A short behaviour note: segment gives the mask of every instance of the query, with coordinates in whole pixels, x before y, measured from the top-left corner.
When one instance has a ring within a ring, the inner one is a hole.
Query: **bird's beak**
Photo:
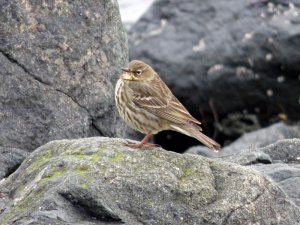
[[[130,81],[135,80],[134,76],[131,76],[133,75],[129,72],[132,71],[128,68],[122,68],[121,70],[125,72],[126,73],[123,73],[121,77],[122,77],[123,80],[129,80]]]

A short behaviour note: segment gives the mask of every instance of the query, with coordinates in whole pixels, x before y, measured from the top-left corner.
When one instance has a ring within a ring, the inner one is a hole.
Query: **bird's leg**
[[[152,136],[152,134],[148,134],[138,143],[128,142],[126,145],[126,146],[134,148],[153,147],[160,147],[160,146],[156,144],[152,144],[148,143],[149,140]]]

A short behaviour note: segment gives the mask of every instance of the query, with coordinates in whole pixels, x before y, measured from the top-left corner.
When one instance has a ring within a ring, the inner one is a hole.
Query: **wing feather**
[[[182,123],[192,122],[198,124],[202,124],[198,120],[194,118],[171,92],[164,82],[157,76],[150,85],[143,85],[143,87],[133,86],[131,88],[131,99],[135,104],[144,109],[154,114],[159,117],[172,122],[181,124]]]

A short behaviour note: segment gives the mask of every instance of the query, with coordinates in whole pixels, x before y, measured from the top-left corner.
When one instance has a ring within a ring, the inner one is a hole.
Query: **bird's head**
[[[155,72],[154,71],[150,66],[143,62],[138,60],[133,60],[128,64],[127,68],[122,68],[123,72],[121,76],[121,77],[123,80],[132,81],[138,81],[151,80]]]

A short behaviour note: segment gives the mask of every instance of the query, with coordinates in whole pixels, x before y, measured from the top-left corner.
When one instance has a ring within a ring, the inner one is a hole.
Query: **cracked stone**
[[[114,86],[120,74],[120,69],[128,62],[126,36],[120,18],[117,2],[111,0],[102,2],[89,0],[82,2],[48,2],[46,6],[28,1],[18,2],[0,0],[0,25],[1,29],[0,40],[0,146],[14,147],[30,151],[47,142],[56,139],[76,138],[102,135],[111,137],[124,136],[126,131],[125,125],[119,117],[114,105]]]

